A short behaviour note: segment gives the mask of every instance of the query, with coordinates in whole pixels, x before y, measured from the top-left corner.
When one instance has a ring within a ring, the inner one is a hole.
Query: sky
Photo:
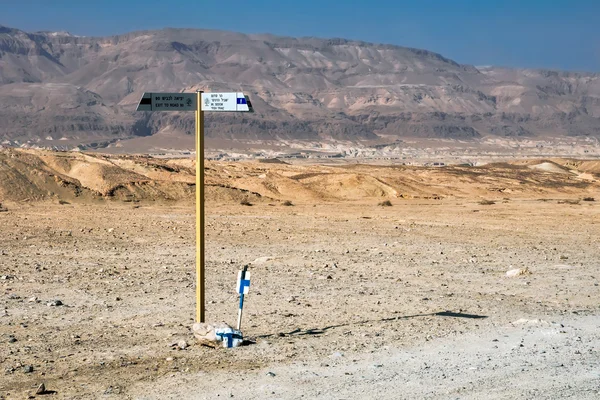
[[[0,24],[28,31],[68,31],[73,34],[87,36],[107,36],[139,30],[160,29],[167,27],[216,29],[248,33],[270,33],[278,35],[300,37],[343,38],[426,49],[437,52],[460,63],[479,66],[490,65],[524,68],[542,68],[600,72],[600,0],[478,0],[421,0],[405,1],[401,0],[341,1],[311,0],[294,1],[284,0],[103,0],[94,2],[85,0],[0,0]]]

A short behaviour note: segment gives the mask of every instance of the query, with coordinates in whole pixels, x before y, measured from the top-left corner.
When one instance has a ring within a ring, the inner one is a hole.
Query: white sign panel
[[[195,111],[197,106],[196,101],[197,97],[196,93],[153,93],[145,92],[142,97],[137,107],[137,111]]]
[[[241,92],[232,92],[230,93],[202,93],[201,102],[201,107],[203,111],[228,112],[237,112],[250,111],[249,102],[245,95]]]

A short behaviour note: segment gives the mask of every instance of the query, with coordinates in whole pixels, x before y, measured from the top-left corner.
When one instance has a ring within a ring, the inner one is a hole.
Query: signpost
[[[252,106],[249,97],[240,92],[224,93],[205,93],[201,90],[194,93],[143,93],[136,111],[195,111],[196,175],[196,322],[205,322],[205,237],[204,230],[205,226],[204,219],[205,214],[204,205],[204,111],[229,112],[253,112]]]

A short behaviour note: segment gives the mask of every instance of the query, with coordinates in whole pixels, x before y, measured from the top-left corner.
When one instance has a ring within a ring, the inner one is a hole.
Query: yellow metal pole
[[[196,322],[205,322],[205,281],[204,277],[205,269],[205,244],[204,201],[204,113],[201,109],[201,95],[204,91],[197,91],[197,103],[195,127],[196,131],[195,135],[196,143]]]

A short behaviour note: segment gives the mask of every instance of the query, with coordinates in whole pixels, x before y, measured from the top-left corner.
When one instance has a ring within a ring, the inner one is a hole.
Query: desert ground
[[[235,289],[237,270],[248,264],[253,277],[246,300],[242,329],[247,345],[233,349],[203,347],[195,343],[191,330],[195,315],[194,162],[188,158],[175,160],[16,150],[0,150],[0,359],[0,398],[121,399],[306,399],[427,398],[431,399],[600,398],[600,248],[600,163],[592,160],[531,160],[481,166],[420,167],[369,165],[292,164],[277,162],[206,162],[206,279],[207,321],[236,324],[238,299]],[[45,383],[47,394],[35,395],[39,384]],[[521,270],[517,276],[506,276],[509,270]]]

